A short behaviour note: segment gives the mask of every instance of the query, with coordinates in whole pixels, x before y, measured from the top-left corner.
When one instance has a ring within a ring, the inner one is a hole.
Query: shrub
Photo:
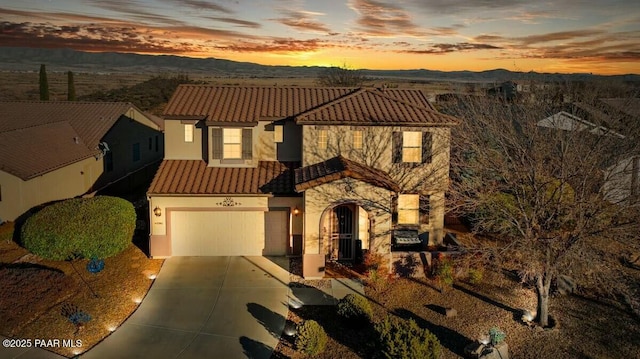
[[[338,315],[349,321],[353,324],[369,323],[373,316],[373,312],[369,302],[364,296],[353,294],[348,294],[337,303],[337,311]]]
[[[321,354],[325,349],[328,339],[327,335],[323,328],[314,320],[307,320],[299,327],[296,342],[296,347],[303,352],[311,356],[315,356]]]
[[[441,346],[436,336],[426,329],[420,328],[413,319],[405,320],[395,317],[387,316],[384,320],[376,325],[376,330],[379,337],[380,349],[380,353],[384,358],[393,359],[399,358],[406,359],[417,358],[432,359],[439,358],[441,353]]]
[[[482,269],[474,268],[470,268],[468,272],[468,276],[469,280],[470,283],[475,285],[481,283],[483,279],[483,271]]]
[[[115,255],[127,248],[130,243],[135,229],[136,217],[133,205],[128,201],[114,197],[100,196],[92,198],[76,198],[58,202],[44,208],[26,221],[22,229],[21,235],[22,243],[26,249],[44,258],[55,260],[64,260],[75,257],[94,258],[105,258]]]
[[[445,256],[439,255],[436,260],[434,264],[434,272],[433,274],[440,283],[448,286],[452,286],[454,281],[453,262],[451,258]]]
[[[489,335],[491,343],[491,345],[495,346],[502,342],[505,339],[506,335],[502,330],[497,327],[494,327],[489,330]]]

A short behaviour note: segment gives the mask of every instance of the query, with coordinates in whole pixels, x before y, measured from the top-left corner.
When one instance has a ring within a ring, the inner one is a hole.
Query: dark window
[[[151,137],[149,137],[148,142],[148,150],[151,151],[153,147],[151,146],[153,146],[153,142]]]
[[[155,152],[159,152],[159,137],[157,134],[155,137]]]
[[[133,162],[136,162],[140,160],[141,158],[140,147],[140,143],[137,143],[133,144]]]
[[[109,151],[105,154],[104,159],[104,164],[105,170],[106,172],[110,172],[113,171],[113,153],[110,151]]]

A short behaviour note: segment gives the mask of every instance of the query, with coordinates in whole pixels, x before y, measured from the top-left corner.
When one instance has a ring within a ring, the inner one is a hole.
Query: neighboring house
[[[48,202],[92,193],[162,159],[164,146],[160,119],[143,113],[130,103],[50,102],[0,102],[0,220],[14,220],[35,206]]]
[[[325,259],[354,260],[361,248],[388,255],[394,247],[409,243],[423,248],[443,240],[444,195],[448,185],[450,128],[458,122],[455,118],[436,112],[421,90],[344,88],[220,87],[201,85],[180,85],[164,111],[166,151],[165,157],[148,192],[151,219],[150,252],[153,257],[204,255],[274,255],[303,254],[304,277],[321,277]]]
[[[634,140],[610,128],[612,127],[624,129],[625,125],[634,120],[637,124],[638,118],[640,101],[636,99],[600,99],[597,107],[581,103],[568,104],[556,113],[539,121],[537,126],[568,131],[585,131],[595,135],[610,136],[619,139],[621,145],[626,141]],[[605,198],[612,203],[623,204],[636,203],[640,195],[640,155],[635,155],[623,159],[612,164],[610,163],[603,166],[603,177],[604,181],[603,188]]]

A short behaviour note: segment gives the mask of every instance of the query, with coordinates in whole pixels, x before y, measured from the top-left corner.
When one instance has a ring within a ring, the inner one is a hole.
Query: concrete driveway
[[[284,327],[288,309],[288,258],[242,257],[173,257],[166,260],[152,287],[136,312],[105,340],[80,357],[84,359],[103,358],[269,358],[278,341]]]

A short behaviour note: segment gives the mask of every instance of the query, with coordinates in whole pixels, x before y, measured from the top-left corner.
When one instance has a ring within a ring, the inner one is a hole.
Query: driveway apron
[[[138,309],[110,336],[80,357],[84,359],[106,358],[270,358],[284,327],[288,310],[288,289],[289,277],[288,268],[283,268],[274,263],[287,259],[260,257],[173,257],[166,260],[150,290]]]

